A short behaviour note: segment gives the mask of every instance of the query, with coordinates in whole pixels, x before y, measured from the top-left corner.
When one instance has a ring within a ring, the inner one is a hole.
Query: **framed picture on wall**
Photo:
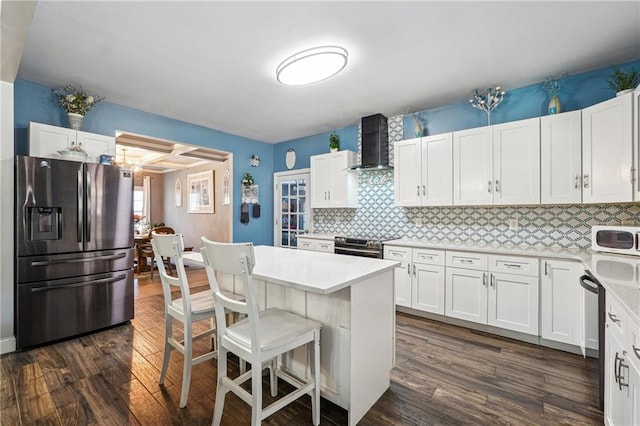
[[[182,183],[180,179],[181,178],[177,178],[175,184],[175,205],[176,207],[180,207],[183,205],[182,200]]]
[[[188,175],[188,188],[187,193],[188,213],[214,213],[214,189],[213,170]]]

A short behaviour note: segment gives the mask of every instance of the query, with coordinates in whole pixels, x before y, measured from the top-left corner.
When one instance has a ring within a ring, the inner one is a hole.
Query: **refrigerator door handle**
[[[98,284],[105,283],[109,283],[118,281],[122,280],[126,278],[126,274],[122,274],[117,276],[95,280],[89,281],[82,281],[63,285],[53,286],[48,286],[32,287],[31,290],[32,293],[39,292],[71,288],[80,287]]]
[[[86,242],[91,241],[91,225],[92,225],[91,221],[92,213],[91,208],[92,200],[91,196],[92,196],[91,186],[92,184],[90,175],[89,171],[85,167],[86,173],[85,177],[86,193]]]
[[[37,261],[31,262],[31,266],[43,266],[63,264],[78,263],[92,262],[100,260],[109,260],[120,259],[126,257],[126,253],[118,253],[118,254],[103,256],[82,258],[72,259],[50,260],[46,261]]]
[[[77,184],[77,216],[76,220],[77,232],[77,242],[82,243],[83,227],[83,189],[82,168],[78,169]]]

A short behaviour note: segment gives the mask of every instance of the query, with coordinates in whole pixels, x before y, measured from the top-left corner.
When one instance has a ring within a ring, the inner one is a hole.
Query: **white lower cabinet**
[[[394,268],[395,304],[399,306],[411,307],[411,248],[403,247],[390,246],[384,245],[384,259],[399,261],[401,266]]]
[[[541,337],[548,340],[574,345],[580,345],[582,325],[581,318],[582,310],[580,304],[575,302],[580,300],[580,295],[583,290],[579,283],[579,279],[584,269],[581,263],[554,259],[543,259],[541,265],[541,276],[540,280],[541,290]],[[597,311],[595,317],[597,321]]]
[[[447,251],[446,262],[446,289],[445,298],[446,302],[445,315],[465,320],[529,334],[538,335],[538,312],[539,304],[538,291],[539,287],[537,267],[538,258],[530,258]]]
[[[400,266],[395,268],[394,275],[396,291],[396,305],[408,307],[419,310],[444,315],[444,289],[445,285],[444,270],[444,262],[445,256],[444,251],[394,246],[384,246],[384,258],[401,262]]]
[[[612,426],[623,425],[640,425],[640,348],[637,341],[638,332],[640,325],[627,315],[619,301],[607,295],[606,299],[605,330],[605,424]]]

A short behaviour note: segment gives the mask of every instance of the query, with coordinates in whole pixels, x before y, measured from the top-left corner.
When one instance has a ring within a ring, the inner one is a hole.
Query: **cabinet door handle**
[[[426,186],[424,185],[422,186],[423,190],[422,193],[423,191],[423,196],[426,196]]]
[[[545,261],[544,274],[545,276],[549,276],[549,262],[547,261]]]
[[[415,278],[416,274],[416,266],[414,263],[413,268],[413,275]]]
[[[487,273],[485,272],[483,272],[483,286],[486,287],[487,285]]]
[[[410,277],[411,273],[411,270],[410,269],[411,265],[409,264],[407,264],[407,273]]]
[[[499,180],[496,180],[495,183],[495,191],[496,193],[500,192],[500,185]]]
[[[628,365],[624,364],[624,352],[623,357],[619,357],[616,351],[614,367],[615,369],[617,364],[617,368],[615,372],[616,381],[619,386],[619,390],[623,391],[623,387],[628,387],[628,383],[624,383],[624,377],[622,373],[622,368],[627,368],[628,370]]]
[[[518,264],[510,264],[504,263],[505,267],[512,269],[522,269],[522,265]]]
[[[609,313],[608,314],[609,318],[615,323],[619,323],[620,321],[615,314]]]
[[[467,264],[473,264],[473,260],[467,259],[459,259],[460,263]]]
[[[491,287],[495,288],[495,278],[494,274],[491,274]]]
[[[420,185],[417,185],[417,196],[420,196]]]
[[[590,188],[589,187],[589,175],[587,174],[586,173],[583,177],[583,187],[586,189]]]
[[[326,192],[328,193],[328,200],[331,200],[331,196],[330,191]]]
[[[580,179],[580,175],[578,174],[575,175],[574,187],[575,189],[579,189],[580,183],[579,184]]]
[[[488,182],[488,193],[491,193],[492,192],[492,188],[491,187],[492,183],[490,179]]]

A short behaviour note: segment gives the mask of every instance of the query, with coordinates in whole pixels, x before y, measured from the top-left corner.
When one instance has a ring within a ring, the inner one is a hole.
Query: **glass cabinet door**
[[[279,211],[276,217],[276,232],[275,245],[294,248],[297,247],[297,239],[299,235],[310,231],[307,204],[307,187],[309,179],[309,173],[299,173],[294,175],[290,174],[282,176],[276,175],[275,183],[276,187],[276,204],[275,208]]]

